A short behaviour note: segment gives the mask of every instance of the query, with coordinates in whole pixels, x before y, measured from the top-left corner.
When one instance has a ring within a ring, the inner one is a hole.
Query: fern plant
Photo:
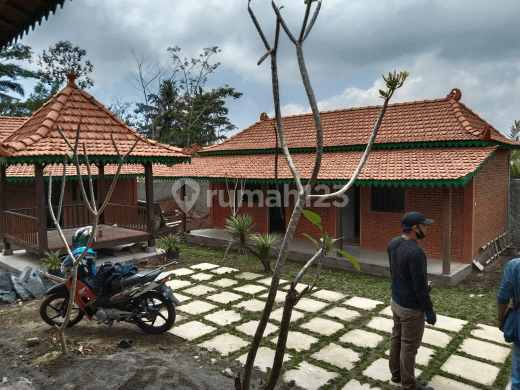
[[[56,271],[60,269],[62,261],[61,260],[59,253],[59,251],[54,252],[50,252],[44,251],[45,257],[40,260],[43,266],[44,266],[50,271]]]

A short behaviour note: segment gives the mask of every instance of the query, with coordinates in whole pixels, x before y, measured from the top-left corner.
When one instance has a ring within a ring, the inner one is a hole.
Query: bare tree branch
[[[322,0],[319,0],[316,8],[310,23],[301,41],[303,43],[306,39],[313,27],[318,15],[321,8]]]
[[[281,15],[280,10],[276,5],[273,0],[272,2],[272,6],[277,16],[278,17],[283,28],[289,38],[295,45],[299,43],[298,42],[294,37],[290,31],[284,20]]]

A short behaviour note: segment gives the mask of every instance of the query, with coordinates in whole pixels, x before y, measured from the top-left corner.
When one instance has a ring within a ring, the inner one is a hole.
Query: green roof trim
[[[500,149],[510,150],[513,149],[520,149],[520,146],[505,144],[495,141],[467,140],[454,140],[450,141],[425,142],[399,143],[384,143],[374,144],[372,150],[383,149],[401,149],[424,148],[466,147],[481,147],[498,145]],[[199,152],[198,156],[224,155],[243,154],[270,154],[275,153],[275,148],[269,149],[228,150],[218,151]],[[324,148],[324,152],[348,151],[359,150],[365,150],[366,144],[354,145],[327,147]],[[290,153],[315,153],[316,148],[289,148]],[[283,154],[283,150],[279,148],[278,152]]]
[[[52,155],[50,156],[29,156],[11,157],[1,158],[0,163],[9,165],[24,164],[32,165],[36,163],[43,164],[62,164],[64,156],[62,155]],[[131,155],[126,158],[125,164],[158,163],[168,165],[173,165],[185,162],[191,162],[191,157],[173,157],[151,156],[135,156]],[[89,163],[119,164],[119,156],[93,156],[89,156]],[[84,163],[84,157],[79,156],[80,163]]]
[[[398,187],[396,186],[421,187],[432,187],[437,186],[441,187],[445,186],[448,187],[452,186],[456,188],[460,186],[465,187],[472,179],[487,163],[494,154],[494,150],[479,166],[475,171],[471,172],[464,177],[457,179],[418,180],[356,180],[355,184],[357,185],[375,187],[381,186]],[[323,184],[332,185],[337,184],[344,185],[348,183],[350,179],[334,179],[332,180],[317,180],[315,184]],[[198,181],[226,182],[226,178],[196,177],[191,178],[192,179]],[[275,184],[275,179],[263,179],[247,178],[247,181],[253,183],[264,183]],[[154,180],[178,180],[186,177],[154,177]],[[293,179],[278,179],[279,183],[295,184]],[[308,180],[302,179],[303,184],[307,183]]]
[[[6,177],[6,181],[10,183],[23,182],[34,182],[34,176],[29,177],[27,176],[25,177]],[[142,174],[120,174],[118,179],[124,179],[140,177],[145,177],[144,173]],[[77,181],[77,175],[67,176],[65,181]],[[62,176],[61,175],[57,176],[53,176],[53,180],[57,180],[61,181]],[[105,179],[113,179],[116,175],[105,175]],[[88,179],[88,175],[82,175],[82,179]],[[92,179],[97,179],[99,175],[92,175]],[[49,180],[49,176],[44,176],[44,180],[47,181]]]

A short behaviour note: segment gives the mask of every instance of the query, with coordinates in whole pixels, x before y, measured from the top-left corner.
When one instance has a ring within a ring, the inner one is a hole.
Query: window
[[[246,183],[244,190],[242,194],[242,200],[243,204],[247,204],[260,203],[260,199],[263,197],[261,183]]]
[[[389,187],[385,186],[383,187],[371,187],[371,211],[388,212],[396,212],[400,213],[404,212],[404,187]]]
[[[80,187],[77,181],[72,181],[72,201],[83,200]],[[90,188],[88,179],[83,179],[83,185],[88,197],[90,201]],[[97,186],[97,179],[92,179],[94,194],[96,200],[98,199]]]

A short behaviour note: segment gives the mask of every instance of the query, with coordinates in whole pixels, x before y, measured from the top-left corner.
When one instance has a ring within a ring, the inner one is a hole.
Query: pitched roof
[[[76,87],[72,74],[68,85],[47,102],[37,111],[18,129],[0,143],[0,157],[6,157],[9,164],[43,162],[49,163],[61,162],[64,155],[71,151],[59,133],[57,126],[59,125],[71,143],[75,141],[77,125],[81,124],[80,145],[85,144],[91,162],[117,162],[117,155],[111,140],[111,134],[121,153],[126,153],[139,136],[140,140],[127,161],[131,163],[153,162],[174,163],[188,161],[189,157],[182,149],[162,144],[152,140],[147,140],[85,91]],[[81,147],[78,154],[84,154]]]
[[[441,181],[457,184],[465,185],[493,154],[499,146],[450,148],[415,148],[391,150],[372,150],[358,178],[359,182],[386,184],[397,183],[402,184]],[[220,181],[224,178],[244,178],[272,182],[274,177],[275,154],[249,154],[194,157],[191,163],[167,167],[159,165],[154,165],[154,178],[181,178],[185,177]],[[318,180],[328,182],[347,182],[353,174],[361,158],[363,151],[324,152]],[[302,179],[309,179],[314,163],[315,153],[293,153],[292,157]],[[278,178],[283,181],[292,181],[292,176],[284,157],[281,153],[278,157]]]
[[[34,171],[34,165],[20,164],[7,166],[6,173],[7,182],[26,181],[33,181],[35,176]],[[126,164],[121,169],[119,178],[144,176],[144,167],[139,164]],[[45,176],[52,175],[54,179],[61,179],[63,172],[62,164],[50,164],[45,167]],[[104,173],[105,177],[109,177],[114,176],[117,170],[117,164],[105,165]],[[67,166],[67,179],[76,180],[76,165],[71,164]],[[99,173],[96,165],[92,164],[91,167],[91,173],[93,177],[97,177]],[[81,167],[81,175],[84,177],[88,177],[87,166],[83,164]]]
[[[41,24],[43,18],[47,19],[50,13],[55,13],[59,4],[63,9],[64,0],[33,0],[29,1],[11,0],[0,1],[0,15],[2,15],[0,22],[0,50],[12,43],[12,41],[22,37],[25,31],[26,35],[30,28],[34,30],[36,23]]]
[[[446,143],[463,145],[466,140],[482,145],[484,141],[492,141],[509,145],[520,146],[520,142],[513,141],[503,136],[494,128],[458,100],[461,96],[460,91],[455,89],[448,97],[442,99],[390,104],[387,109],[375,142],[375,147],[390,144],[425,143],[441,143],[437,146],[447,146]],[[324,147],[329,148],[359,145],[366,145],[382,106],[369,106],[371,107],[354,108],[320,112],[323,127]],[[216,145],[204,148],[202,153],[230,153],[241,151],[257,152],[275,148],[276,143],[274,126],[277,122],[263,114],[261,120],[248,128]],[[315,148],[316,144],[315,126],[312,114],[303,114],[283,117],[283,122],[288,148],[293,149]]]
[[[0,116],[0,142],[9,136],[30,118],[24,117]]]

